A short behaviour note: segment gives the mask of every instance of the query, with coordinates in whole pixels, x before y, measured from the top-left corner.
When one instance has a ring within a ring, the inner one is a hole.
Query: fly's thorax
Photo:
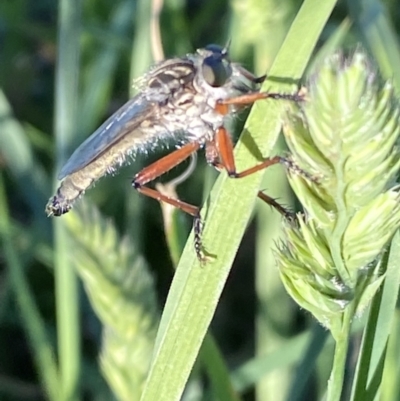
[[[218,101],[250,92],[254,89],[252,84],[228,58],[225,50],[215,45],[211,45],[204,49],[200,49],[194,54],[190,54],[183,58],[178,58],[164,61],[153,67],[151,71],[143,77],[141,86],[142,92],[148,102],[153,103],[157,111],[152,116],[150,121],[143,121],[141,128],[152,137],[158,132],[165,131],[167,136],[174,136],[179,130],[179,136],[182,130],[187,133],[186,141],[195,141],[202,142],[212,139],[216,130],[224,125],[225,117],[216,111],[216,105]]]
[[[204,138],[208,138],[212,136],[215,120],[218,120],[218,124],[222,124],[222,120],[214,110],[216,101],[210,97],[208,92],[194,86],[195,76],[197,72],[196,67],[190,58],[168,60],[156,66],[145,77],[145,84],[142,91],[147,100],[154,104],[154,112],[149,120],[142,121],[140,129],[153,138],[163,132],[160,136],[173,137],[177,136],[182,137],[182,132],[186,132],[185,142],[196,141],[202,142]],[[213,122],[211,127],[209,121]]]
[[[191,86],[195,73],[194,67],[191,61],[185,58],[177,59],[166,60],[158,64],[149,71],[140,81],[140,88],[147,101],[162,104],[169,101],[174,94],[182,92],[188,85]]]
[[[146,134],[145,137],[152,138],[157,138],[161,142],[164,140],[175,139],[182,143],[194,141],[202,143],[207,139],[211,139],[216,128],[222,125],[223,121],[223,116],[216,112],[214,107],[209,106],[207,100],[204,96],[195,93],[188,89],[184,92],[174,94],[165,104],[156,107],[157,111],[152,118],[144,120],[140,125],[140,130]]]

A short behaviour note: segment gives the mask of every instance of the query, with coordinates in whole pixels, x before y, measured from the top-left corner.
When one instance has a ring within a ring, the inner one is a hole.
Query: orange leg
[[[236,170],[235,162],[233,152],[233,144],[230,137],[225,128],[220,128],[215,135],[214,142],[208,142],[206,145],[206,154],[211,156],[206,160],[219,170],[225,169],[230,178],[242,178],[269,167],[275,164],[282,163],[290,165],[291,162],[284,158],[277,156],[272,158],[268,158],[256,166],[249,168],[239,173]],[[273,207],[286,218],[292,218],[292,213],[281,205],[274,199],[260,191],[258,197]]]
[[[199,215],[199,208],[177,199],[165,195],[156,190],[143,186],[146,184],[154,180],[178,165],[188,158],[199,149],[200,145],[197,143],[190,143],[176,150],[170,154],[151,164],[140,171],[134,178],[132,183],[133,187],[143,194],[156,200],[165,202],[184,211],[185,212],[195,217]]]
[[[200,260],[204,260],[201,242],[201,224],[199,208],[190,204],[163,194],[157,190],[144,186],[181,163],[198,150],[200,146],[199,143],[189,143],[143,169],[134,178],[132,184],[134,188],[144,195],[157,200],[165,202],[193,216],[194,218],[195,248],[197,256]],[[239,173],[236,172],[235,162],[233,152],[233,144],[225,128],[219,128],[212,142],[206,142],[206,155],[208,162],[218,168],[225,168],[231,178],[242,178],[275,164],[284,162],[287,160],[280,157],[268,158],[258,165]],[[270,98],[275,99],[284,99],[296,101],[303,100],[302,94],[297,94],[293,95],[287,94],[260,92],[252,93],[228,99],[222,100],[216,104],[216,111],[223,115],[229,114],[229,105],[246,105],[251,104],[258,100]],[[284,208],[278,204],[275,200],[260,192],[258,196],[265,201],[273,206],[283,214],[287,214]],[[264,77],[257,78],[253,77],[255,82],[262,82]]]
[[[264,169],[275,164],[282,163],[286,162],[286,159],[276,156],[272,158],[268,158],[259,164],[253,167],[247,169],[239,173],[236,170],[236,169],[233,151],[233,144],[231,139],[225,128],[219,128],[215,136],[215,144],[219,155],[220,161],[223,166],[226,170],[229,176],[233,178],[242,178]]]
[[[304,95],[300,92],[295,94],[291,94],[262,92],[255,92],[247,94],[227,99],[222,100],[218,103],[225,105],[247,105],[252,104],[258,100],[266,99],[270,98],[271,99],[280,99],[293,101],[298,102],[304,100]]]
[[[195,236],[194,243],[197,256],[199,260],[203,260],[204,258],[202,251],[201,236],[201,224],[199,208],[188,203],[184,202],[179,199],[167,196],[154,189],[144,186],[146,184],[152,181],[181,163],[188,158],[199,149],[200,145],[197,143],[190,143],[144,168],[134,177],[132,184],[134,188],[144,195],[159,201],[165,202],[189,214],[194,217],[194,228]]]

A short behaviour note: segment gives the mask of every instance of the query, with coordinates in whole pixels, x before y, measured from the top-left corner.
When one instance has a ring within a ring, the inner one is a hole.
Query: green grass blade
[[[324,340],[325,332],[322,335],[316,327],[315,330],[306,332],[298,335],[288,340],[280,348],[265,355],[251,359],[237,369],[232,372],[231,377],[235,389],[242,392],[247,390],[253,386],[264,376],[277,369],[304,365],[312,359],[315,351],[313,348],[316,344],[317,351]],[[352,327],[352,334],[360,333],[364,327],[364,320],[357,320]],[[332,337],[328,336],[324,350],[324,354],[327,347],[330,351],[327,354],[332,354],[334,349],[334,341]],[[296,392],[295,386],[297,378],[295,376],[291,392]]]
[[[300,401],[306,399],[306,389],[312,374],[315,370],[318,357],[322,351],[328,337],[328,332],[323,327],[318,324],[316,323],[311,331],[311,337],[304,355],[299,364],[297,364],[294,378],[287,399],[293,401]]]
[[[255,253],[255,285],[257,304],[255,320],[255,356],[263,356],[279,348],[287,339],[287,334],[291,331],[294,315],[297,311],[293,308],[293,304],[283,286],[279,276],[279,271],[275,268],[274,246],[281,232],[282,218],[280,214],[260,201],[256,203],[255,239],[254,243]],[[250,1],[245,2],[241,1],[233,2],[236,6],[236,18],[238,22],[238,28],[232,36],[233,43],[238,47],[240,40],[246,44],[251,43],[254,48],[254,67],[258,74],[264,73],[271,65],[286,36],[300,5],[297,1],[289,0],[282,2],[271,0],[262,2]],[[293,208],[293,197],[283,168],[275,167],[264,172],[261,188],[269,195],[290,209]],[[256,384],[255,393],[255,398],[260,400],[268,398],[271,392],[275,392],[275,401],[282,401],[286,395],[284,391],[276,392],[275,388],[286,389],[290,387],[290,370],[289,366],[285,369],[280,369],[259,378]],[[285,154],[283,137],[279,139],[270,154],[279,155]],[[242,45],[242,50],[249,48]]]
[[[206,334],[204,341],[200,350],[199,357],[205,368],[213,391],[213,399],[232,401],[240,401],[240,397],[234,388],[229,374],[227,365],[219,348],[216,342],[210,333]]]
[[[379,66],[384,78],[393,80],[393,81],[398,92],[400,89],[400,71],[398,67],[400,64],[400,48],[397,34],[386,11],[382,1],[372,0],[373,1],[351,0],[347,1],[351,17],[360,31],[365,41],[366,46],[370,49]]]
[[[381,396],[380,401],[390,401],[399,399],[400,393],[400,384],[398,378],[398,364],[400,360],[400,314],[397,309],[394,316],[393,328],[389,340],[385,361],[385,365],[381,390]]]
[[[78,391],[81,357],[80,347],[78,285],[76,275],[70,260],[71,244],[63,222],[61,219],[54,221],[55,233],[55,273],[58,345],[60,377],[60,401],[74,401],[79,399]],[[67,150],[72,142],[75,132],[77,94],[79,63],[78,59],[80,30],[80,11],[81,1],[59,0],[58,27],[59,36],[58,43],[58,64],[56,72],[55,113],[55,127],[57,162],[57,172],[65,159]]]
[[[151,6],[151,2],[144,0],[139,0],[136,5],[135,22],[135,35],[131,53],[131,65],[130,78],[133,79],[137,78],[146,72],[153,59],[151,51],[150,28]]]
[[[45,325],[36,306],[34,298],[29,287],[21,260],[12,242],[11,225],[2,175],[0,173],[0,236],[4,249],[4,254],[7,265],[12,288],[15,293],[16,299],[35,362],[37,367],[39,376],[49,400],[54,401],[60,400],[59,395],[59,380],[57,367],[53,351],[46,334]]]
[[[209,209],[203,211],[203,218],[206,222],[203,237],[204,246],[210,254],[216,255],[202,267],[193,252],[193,235],[190,236],[173,281],[158,333],[150,374],[141,401],[159,400],[179,400],[215,309],[241,239],[247,225],[261,180],[263,174],[255,174],[241,181],[229,179],[222,173],[208,199]],[[270,72],[271,78],[284,77],[291,83],[300,79],[311,55],[321,31],[336,2],[309,0],[304,2],[302,8],[296,18]],[[262,156],[268,155],[279,133],[283,108],[282,102],[270,102],[260,102],[254,106],[245,128],[245,132],[235,152],[239,171],[256,163]],[[284,91],[293,90],[293,85],[274,85],[275,90]],[[268,82],[264,86],[264,91],[272,83]]]
[[[130,56],[130,81],[132,82],[146,72],[151,64],[153,59],[151,49],[150,23],[151,15],[151,2],[144,0],[140,0],[136,2],[136,12],[133,14],[135,26],[135,33]],[[133,191],[128,185],[126,191],[126,200],[125,204],[126,212],[125,219],[126,223],[126,227],[130,227],[131,238],[135,238],[138,251],[141,252],[143,245],[143,232],[144,218],[143,207],[145,203],[144,199],[137,191]],[[133,96],[138,90],[134,85],[130,85],[130,95]],[[136,167],[138,172],[143,166],[143,162],[136,161]]]
[[[343,44],[352,27],[352,23],[350,19],[346,17],[341,23],[335,30],[319,50],[317,55],[313,59],[308,68],[307,73],[309,76],[315,72],[318,66],[322,64],[323,60],[340,48]]]
[[[134,3],[130,1],[124,1],[115,8],[110,18],[109,32],[99,54],[91,61],[86,70],[83,80],[84,89],[79,110],[80,118],[79,133],[86,137],[93,129],[106,108],[114,79],[114,72],[121,54],[124,48],[121,44],[126,36],[131,23]]]
[[[398,297],[400,282],[400,270],[398,267],[398,263],[400,256],[400,234],[397,233],[392,243],[387,260],[387,264],[386,277],[382,288],[374,298],[370,310],[367,326],[365,330],[364,336],[353,386],[353,390],[352,401],[362,401],[374,400],[381,384],[384,364],[389,336],[391,332],[396,308],[396,304]]]
[[[32,211],[36,214],[36,218],[43,218],[43,208],[50,185],[48,177],[43,168],[35,157],[30,143],[22,125],[13,117],[11,107],[2,91],[0,91],[0,152],[17,185],[27,204],[31,207]]]
[[[257,357],[248,361],[240,367],[232,372],[231,377],[235,389],[242,392],[251,388],[264,377],[274,371],[280,369],[289,368],[299,363],[310,342],[313,337],[311,332],[306,332],[292,338],[287,341],[279,348],[262,356]]]
[[[241,400],[232,385],[229,373],[229,369],[218,346],[210,330],[205,336],[204,341],[200,350],[198,359],[200,360],[211,383],[211,388],[210,392],[219,399],[229,401],[237,401]],[[168,246],[170,251],[170,255],[174,265],[177,265],[186,240],[187,234],[186,220],[182,219],[182,213],[177,209],[163,202],[161,205],[163,215],[164,227]],[[162,193],[168,196],[177,198],[176,189],[177,184],[173,183],[169,183],[165,185],[157,184],[156,188]]]

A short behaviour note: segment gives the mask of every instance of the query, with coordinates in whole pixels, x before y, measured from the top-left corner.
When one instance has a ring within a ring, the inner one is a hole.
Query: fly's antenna
[[[230,46],[231,44],[231,40],[232,42],[231,38],[229,38],[221,53],[225,56],[228,55]]]

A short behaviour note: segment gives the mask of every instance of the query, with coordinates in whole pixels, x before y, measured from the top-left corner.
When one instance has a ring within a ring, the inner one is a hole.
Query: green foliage
[[[321,400],[327,383],[334,343],[332,338],[292,303],[281,284],[272,253],[283,226],[280,217],[259,201],[256,226],[250,221],[259,187],[285,204],[295,204],[282,168],[270,169],[261,184],[262,173],[240,180],[231,180],[223,172],[212,189],[201,202],[205,175],[211,186],[216,173],[204,164],[201,152],[195,173],[176,189],[182,199],[203,206],[204,243],[212,258],[201,266],[193,254],[193,237],[189,237],[171,286],[170,281],[191,221],[179,211],[171,226],[167,212],[164,219],[171,255],[165,244],[160,208],[156,201],[144,201],[130,186],[132,175],[160,156],[159,152],[143,156],[115,176],[106,178],[88,191],[69,215],[51,221],[42,211],[51,191],[52,178],[76,146],[131,95],[131,81],[149,68],[157,18],[148,0],[84,1],[65,0],[58,2],[17,0],[0,2],[0,172],[0,361],[0,400],[9,401],[43,399],[58,401],[87,400],[100,401],[141,399],[152,400],[169,399],[253,399],[267,400]],[[390,86],[384,86],[380,96],[374,97],[374,84],[365,88],[369,94],[357,118],[366,131],[347,145],[359,145],[356,151],[337,152],[341,158],[348,154],[358,164],[363,157],[370,158],[364,168],[344,172],[365,178],[361,185],[344,196],[342,208],[338,207],[331,160],[323,154],[334,146],[313,150],[308,128],[299,115],[291,123],[298,134],[287,136],[292,150],[307,146],[297,160],[321,180],[321,186],[292,175],[290,181],[313,220],[302,220],[298,227],[284,226],[290,239],[301,251],[301,263],[280,259],[302,279],[301,286],[289,284],[299,298],[310,300],[316,314],[324,306],[326,323],[357,299],[355,310],[365,309],[383,279],[382,290],[373,298],[360,351],[351,398],[357,400],[373,399],[385,382],[382,401],[399,399],[399,316],[395,309],[399,279],[397,241],[384,253],[375,250],[388,242],[398,222],[396,191],[392,187],[399,158],[394,142],[395,125],[385,129],[388,117],[397,107]],[[334,0],[200,1],[164,0],[160,16],[161,43],[167,57],[178,56],[209,43],[225,44],[231,37],[231,58],[260,76],[269,73],[263,89],[291,93],[297,89],[306,67],[312,72],[337,47],[353,48],[361,40],[385,77],[398,89],[398,35],[387,17],[399,13],[400,3],[394,0],[384,7],[379,1],[340,3],[329,17]],[[239,171],[260,161],[263,157],[286,152],[275,145],[289,103],[269,100],[254,105],[235,153]],[[339,274],[324,236],[321,248],[321,227],[332,231],[332,217],[351,208],[345,231],[344,262],[339,281],[331,279]],[[320,103],[306,101],[304,109],[319,133],[325,110],[333,105],[324,93],[341,89],[333,85],[313,88]],[[352,77],[342,84],[342,106],[358,92],[344,90],[363,82]],[[361,282],[356,271],[363,264],[362,294],[351,287]],[[351,331],[357,336],[366,322],[357,319]],[[305,259],[318,275],[318,283],[304,268]],[[381,145],[367,139],[378,131],[382,132]],[[390,170],[383,180],[371,181],[386,168]],[[206,331],[213,317],[213,337]],[[350,376],[342,369],[339,373],[347,382]],[[359,231],[372,239],[360,241]],[[306,292],[298,288],[311,283]],[[387,338],[392,338],[387,355]],[[287,257],[293,249],[283,249]],[[349,373],[356,364],[351,359]],[[376,162],[373,174],[367,173]],[[162,311],[159,329],[155,329]]]
[[[100,356],[101,367],[116,396],[121,400],[131,401],[140,399],[148,369],[154,344],[158,311],[152,278],[144,261],[134,249],[132,238],[119,238],[114,226],[110,221],[105,221],[95,209],[87,206],[67,216],[66,220],[68,229],[72,239],[74,248],[73,261],[84,284],[92,305],[103,325],[102,344]]]
[[[351,321],[367,307],[385,278],[382,260],[384,249],[400,226],[400,209],[398,187],[396,183],[400,167],[400,151],[398,147],[400,137],[399,118],[400,110],[391,84],[381,85],[375,71],[364,52],[358,51],[348,59],[338,53],[326,59],[307,89],[307,99],[298,115],[292,115],[285,127],[285,136],[295,162],[310,175],[319,178],[315,181],[303,175],[291,175],[290,182],[307,214],[298,214],[296,221],[286,225],[285,232],[287,238],[276,255],[285,287],[298,304],[312,313],[319,322],[330,330],[337,343],[335,364],[328,390],[328,400],[339,400],[343,376],[335,374],[339,370],[343,372]]]
[[[225,174],[219,178],[210,195],[212,202],[209,208],[202,213],[207,216],[203,234],[203,243],[211,257],[203,267],[196,257],[191,236],[184,250],[173,281],[157,335],[155,354],[147,383],[142,400],[154,400],[156,396],[171,400],[179,399],[212,317],[231,266],[238,246],[249,218],[261,178],[261,174],[255,174],[245,180],[240,181],[229,179]],[[333,3],[327,3],[324,7],[319,9],[318,18],[313,14],[313,25],[307,18],[309,9],[313,8],[312,2],[306,2],[295,21],[276,61],[271,70],[271,75],[294,77],[301,75]],[[236,155],[237,159],[241,161],[240,170],[257,162],[249,150],[243,145],[251,133],[253,141],[259,142],[260,149],[264,149],[261,128],[265,125],[270,127],[270,137],[278,135],[283,107],[277,102],[270,102],[269,108],[264,104],[254,108],[247,121]],[[307,30],[310,34],[307,41],[303,43],[303,50],[290,65],[284,62],[290,57],[295,40]],[[186,358],[182,359],[174,350],[177,343],[181,344]]]
[[[291,175],[290,180],[293,189],[307,212],[306,217],[299,215],[298,227],[287,225],[286,234],[289,240],[276,256],[287,289],[304,308],[311,311],[318,320],[335,334],[336,327],[340,330],[340,312],[347,308],[349,302],[356,302],[355,311],[362,312],[378,288],[383,278],[380,272],[380,263],[383,250],[400,225],[400,211],[398,189],[396,182],[400,167],[399,134],[399,107],[390,84],[379,88],[379,81],[365,54],[358,52],[346,60],[343,55],[337,54],[327,59],[321,67],[308,89],[307,99],[299,116],[293,116],[285,126],[285,136],[294,159],[302,169],[319,179],[315,182],[301,175]],[[297,266],[292,271],[291,265]]]

